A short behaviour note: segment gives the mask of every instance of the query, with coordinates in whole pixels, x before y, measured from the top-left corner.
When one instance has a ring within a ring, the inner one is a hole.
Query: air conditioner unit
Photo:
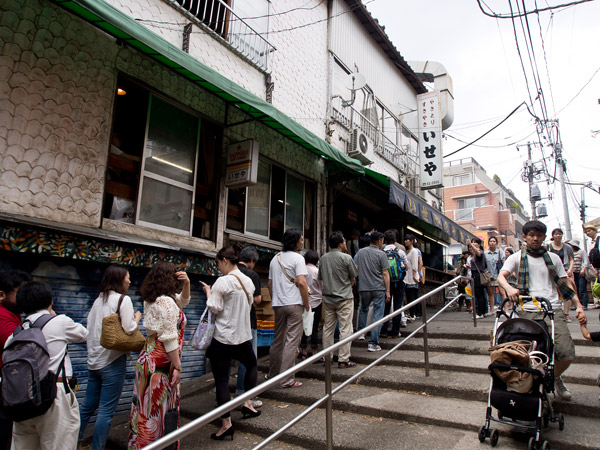
[[[373,161],[374,145],[364,132],[357,128],[353,130],[348,156],[359,160],[364,165],[370,165]]]

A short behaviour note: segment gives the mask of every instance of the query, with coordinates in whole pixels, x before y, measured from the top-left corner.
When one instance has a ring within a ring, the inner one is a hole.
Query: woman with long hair
[[[229,370],[232,359],[236,359],[245,366],[244,390],[248,391],[256,386],[257,374],[257,361],[252,346],[252,337],[250,321],[250,309],[254,287],[252,280],[241,272],[238,267],[239,256],[233,247],[224,247],[217,253],[216,258],[219,270],[222,274],[211,287],[201,282],[207,298],[207,306],[216,317],[213,340],[205,353],[210,361],[216,388],[217,405],[226,404],[230,400],[229,383]],[[234,430],[229,411],[221,417],[221,428],[215,433],[211,434],[211,439],[220,440],[230,436],[233,441]],[[244,417],[256,417],[261,414],[253,406],[252,400],[247,400],[241,408]]]
[[[78,439],[78,448],[81,448],[83,439],[89,419],[98,410],[92,441],[92,450],[104,450],[115,409],[122,392],[126,374],[126,366],[127,356],[126,352],[103,348],[100,343],[103,317],[116,313],[120,301],[120,321],[124,331],[128,334],[133,334],[141,317],[141,311],[134,312],[131,299],[126,294],[130,284],[130,274],[124,267],[117,265],[110,265],[104,273],[99,288],[99,295],[94,302],[87,319],[87,326],[89,333],[87,340],[87,349],[88,381],[84,401],[80,408],[80,418],[81,422]]]
[[[170,411],[176,411],[178,426],[179,422],[180,379],[182,367],[181,358],[186,318],[182,310],[190,302],[190,281],[185,271],[177,271],[173,263],[158,261],[152,268],[142,283],[141,291],[144,302],[144,324],[147,334],[146,343],[139,356],[136,366],[131,415],[130,414],[128,449],[140,449],[163,436],[165,432],[165,415]],[[184,288],[177,294],[182,282]],[[179,450],[179,441],[175,446],[175,450]]]

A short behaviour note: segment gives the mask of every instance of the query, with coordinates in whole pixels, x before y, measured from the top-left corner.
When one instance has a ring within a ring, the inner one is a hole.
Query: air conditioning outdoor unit
[[[353,130],[348,156],[359,160],[364,165],[370,165],[373,161],[374,145],[364,132],[357,128]]]

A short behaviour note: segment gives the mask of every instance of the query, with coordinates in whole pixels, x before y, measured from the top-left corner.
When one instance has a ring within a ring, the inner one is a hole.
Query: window
[[[230,0],[174,0],[195,16],[208,27],[224,38],[227,38],[228,33],[230,12],[225,5],[230,6]]]
[[[303,231],[305,240],[305,248],[310,248],[314,243],[314,233],[315,229],[314,216],[315,184],[295,175],[276,165],[260,159],[258,171],[258,181],[256,185],[246,188],[228,189],[227,212],[227,228],[242,233],[254,234],[276,242],[281,241],[284,230],[291,228],[295,228]]]
[[[452,179],[452,186],[459,186],[469,184],[471,183],[471,175],[469,174],[464,174],[462,175],[454,176]]]
[[[485,196],[481,196],[479,197],[473,197],[461,199],[457,199],[457,209],[455,212],[455,220],[473,220],[473,210],[484,205],[485,203]]]
[[[119,77],[118,86],[122,93],[115,98],[112,140],[108,163],[103,217],[180,234],[208,239],[212,237],[214,218],[213,205],[215,201],[215,151],[221,147],[220,141],[221,131],[219,127],[201,120],[197,115],[143,88],[127,78]]]

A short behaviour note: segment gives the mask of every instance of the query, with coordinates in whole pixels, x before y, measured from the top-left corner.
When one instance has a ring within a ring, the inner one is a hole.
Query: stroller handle
[[[508,318],[508,314],[504,313],[504,308],[507,303],[512,303],[513,311],[518,304],[522,306],[525,302],[532,301],[538,301],[541,308],[543,312],[547,315],[553,314],[553,309],[551,304],[549,300],[543,297],[532,296],[526,295],[519,295],[519,302],[514,304],[509,298],[504,299],[501,305],[498,309],[498,313],[504,315]]]

